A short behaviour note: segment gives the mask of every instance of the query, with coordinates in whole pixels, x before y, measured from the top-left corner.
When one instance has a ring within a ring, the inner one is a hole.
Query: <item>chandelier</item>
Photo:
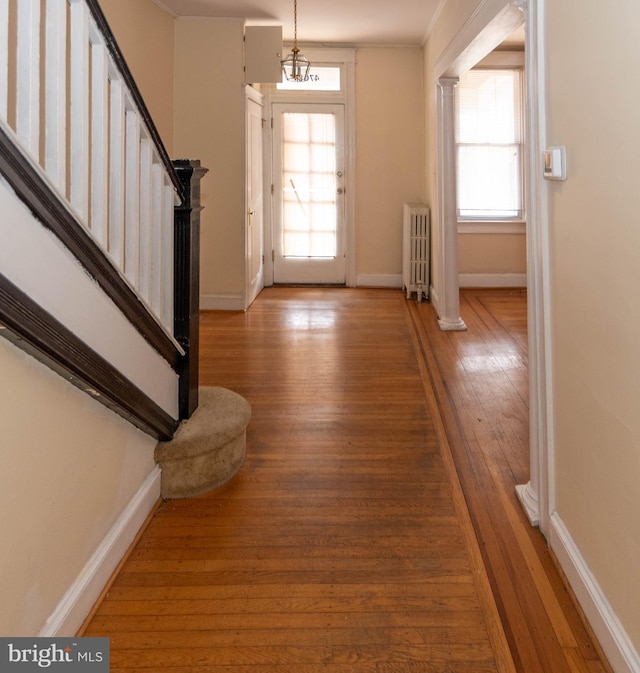
[[[282,70],[283,74],[287,81],[301,82],[306,81],[311,65],[307,58],[300,53],[297,44],[297,0],[294,0],[294,44],[290,54],[281,62]]]

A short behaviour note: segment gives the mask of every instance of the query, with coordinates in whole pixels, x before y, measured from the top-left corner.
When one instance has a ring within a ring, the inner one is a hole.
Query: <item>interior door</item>
[[[339,104],[275,103],[273,107],[273,142],[274,282],[304,284],[346,284],[346,273],[344,179],[344,106]]]

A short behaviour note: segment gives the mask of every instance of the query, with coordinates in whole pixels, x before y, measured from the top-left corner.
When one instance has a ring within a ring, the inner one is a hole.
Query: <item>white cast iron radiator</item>
[[[417,300],[421,302],[423,295],[427,300],[429,296],[430,274],[430,212],[429,207],[423,204],[405,203],[403,209],[403,286],[407,293],[408,300],[414,291],[417,295]]]

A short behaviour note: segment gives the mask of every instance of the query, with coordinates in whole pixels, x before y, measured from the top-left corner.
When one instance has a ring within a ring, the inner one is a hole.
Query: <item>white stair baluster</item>
[[[70,202],[87,227],[89,223],[89,72],[88,10],[83,0],[70,0],[70,172]]]
[[[164,326],[173,334],[174,317],[173,313],[174,285],[174,204],[175,192],[172,184],[166,180],[163,189],[163,210],[161,238],[162,242],[162,295],[161,320]]]
[[[162,165],[154,160],[152,167],[152,199],[150,241],[150,303],[155,315],[161,315],[162,294],[161,290],[162,274],[161,258],[162,248],[161,232],[162,228],[162,210],[163,202],[162,198],[163,172]]]
[[[111,104],[110,117],[109,198],[109,252],[115,264],[121,271],[125,272],[125,137],[126,133],[124,92],[121,79],[111,79],[110,86],[110,100]]]
[[[142,296],[150,304],[151,286],[151,228],[152,206],[152,143],[148,138],[143,138],[140,143],[140,241],[139,245],[140,269],[140,276],[138,290]]]
[[[126,111],[126,144],[125,155],[126,159],[125,176],[125,273],[134,288],[138,288],[140,281],[140,156],[140,126],[137,113],[131,109]]]
[[[104,44],[96,42],[97,36],[92,36],[91,53],[91,158],[91,229],[95,240],[101,244],[104,250],[108,250],[108,158],[109,107],[108,84],[108,53]]]
[[[47,0],[46,13],[45,104],[45,170],[62,195],[66,197],[67,164],[66,151],[66,112],[67,108],[66,91],[67,19],[67,0]]]
[[[24,147],[39,164],[40,141],[40,0],[21,0],[17,5],[18,15],[17,36],[16,123],[16,131]]]

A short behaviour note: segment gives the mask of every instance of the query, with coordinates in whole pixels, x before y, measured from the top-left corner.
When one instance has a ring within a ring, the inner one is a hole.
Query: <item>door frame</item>
[[[248,84],[245,88],[245,204],[244,212],[245,282],[243,305],[245,310],[250,306],[264,286],[264,241],[265,199],[263,169],[264,171],[264,96]],[[253,248],[253,237],[252,210],[254,198],[249,171],[253,164],[253,151],[249,108],[252,103],[260,107],[260,157],[261,161],[260,172],[261,180],[258,209],[260,231],[259,246],[257,253]],[[260,270],[255,278],[251,278],[251,267],[252,257],[257,254]]]
[[[264,94],[266,125],[264,137],[265,214],[264,247],[265,252],[264,279],[265,286],[273,285],[274,273],[273,254],[274,246],[273,169],[272,153],[273,149],[273,132],[272,103],[338,103],[344,105],[344,150],[345,154],[344,209],[346,287],[356,287],[355,212],[355,49],[335,48],[307,48],[303,46],[302,51],[313,65],[329,65],[341,67],[341,90],[337,92],[289,91],[280,91],[272,84],[263,86],[261,90]]]
[[[525,23],[526,121],[527,131],[525,197],[527,205],[527,258],[530,425],[530,481],[517,487],[518,497],[532,525],[539,526],[544,535],[549,537],[551,514],[555,507],[555,493],[553,485],[552,384],[550,368],[551,356],[548,233],[548,206],[542,178],[542,145],[545,135],[544,66],[544,41],[543,0],[484,0],[438,58],[433,71],[435,91],[438,102],[443,100],[442,88],[453,89],[458,76],[479,61],[520,23]],[[452,138],[449,134],[451,105],[443,105],[436,108],[437,151],[437,172],[440,178],[437,193],[438,261],[439,275],[434,300],[440,313],[441,309],[447,312],[446,321],[456,328],[465,329],[459,315],[457,253],[457,218],[455,214],[455,153],[451,153]]]

